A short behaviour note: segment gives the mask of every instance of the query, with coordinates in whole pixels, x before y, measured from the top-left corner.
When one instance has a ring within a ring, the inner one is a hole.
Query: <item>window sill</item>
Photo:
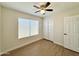
[[[37,36],[38,35],[40,34],[35,34],[37,35],[27,36],[29,37],[18,38],[18,40],[25,39],[26,39]]]

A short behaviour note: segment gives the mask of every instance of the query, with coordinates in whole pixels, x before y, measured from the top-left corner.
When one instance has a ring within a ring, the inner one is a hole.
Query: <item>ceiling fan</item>
[[[45,12],[48,11],[53,11],[53,9],[47,9],[47,7],[52,3],[48,2],[47,3],[39,6],[39,7],[35,5],[33,6],[38,9],[40,9],[34,13],[36,13],[39,12],[44,15],[45,15]]]

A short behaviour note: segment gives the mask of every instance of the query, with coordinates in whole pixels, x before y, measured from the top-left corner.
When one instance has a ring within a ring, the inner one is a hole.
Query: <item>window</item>
[[[18,38],[22,38],[31,36],[39,34],[39,21],[35,20],[31,20],[22,18],[19,18],[18,21]]]
[[[38,29],[39,31],[39,25],[38,21],[30,20],[30,34],[31,36],[39,34],[38,31],[39,33]]]

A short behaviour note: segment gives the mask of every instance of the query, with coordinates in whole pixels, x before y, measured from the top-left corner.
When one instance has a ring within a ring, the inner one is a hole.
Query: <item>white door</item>
[[[43,25],[44,23],[43,28],[44,38],[48,39],[49,40],[53,41],[53,21],[54,23],[53,18],[50,14],[49,16],[45,17],[43,21]]]
[[[43,26],[43,30],[44,38],[49,39],[49,20],[50,19],[46,18],[42,21],[44,22]]]
[[[64,20],[64,47],[65,47],[72,50],[79,52],[79,16],[75,16],[71,17],[65,17]]]
[[[54,21],[52,16],[49,16],[50,19],[47,20],[49,20],[49,24],[48,25],[49,29],[48,33],[49,37],[48,39],[52,41],[53,41],[54,37],[53,39],[53,23]]]

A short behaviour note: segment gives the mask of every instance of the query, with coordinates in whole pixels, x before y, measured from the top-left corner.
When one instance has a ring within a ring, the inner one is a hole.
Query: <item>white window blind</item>
[[[35,20],[26,19],[22,18],[19,18],[18,21],[18,38],[23,38],[35,35],[38,35],[39,33],[39,21]]]

